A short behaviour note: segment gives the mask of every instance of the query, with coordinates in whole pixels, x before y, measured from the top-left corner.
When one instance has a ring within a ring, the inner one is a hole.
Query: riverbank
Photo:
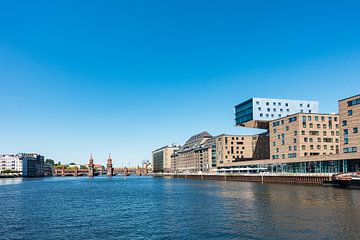
[[[274,183],[292,184],[309,185],[328,185],[332,180],[332,174],[322,174],[318,173],[310,174],[293,174],[289,173],[273,174],[179,174],[163,173],[165,174],[157,173],[153,173],[152,176],[157,177],[166,177],[187,179],[202,180],[230,181],[249,182]]]

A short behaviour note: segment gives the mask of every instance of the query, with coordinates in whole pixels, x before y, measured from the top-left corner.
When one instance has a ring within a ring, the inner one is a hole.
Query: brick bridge
[[[94,167],[92,156],[91,155],[89,160],[88,167],[89,168],[85,169],[71,168],[71,169],[63,167],[54,169],[54,176],[87,176],[91,177],[100,175],[105,174],[105,172],[97,170]],[[109,154],[109,157],[107,161],[106,170],[106,175],[109,176],[123,175],[124,176],[133,175],[137,175],[139,176],[148,174],[148,170],[147,167],[120,168],[113,168],[112,161],[112,160]]]

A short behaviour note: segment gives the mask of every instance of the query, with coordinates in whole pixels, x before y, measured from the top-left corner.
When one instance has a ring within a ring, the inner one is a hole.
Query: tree
[[[53,165],[55,164],[55,161],[51,159],[46,159],[45,162],[46,163]],[[60,163],[60,162],[59,161],[59,163]]]

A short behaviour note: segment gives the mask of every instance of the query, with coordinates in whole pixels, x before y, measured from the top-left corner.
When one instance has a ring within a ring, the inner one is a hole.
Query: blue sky
[[[206,130],[213,134],[228,133],[249,133],[233,126],[233,106],[251,97],[263,97],[309,99],[319,100],[321,112],[337,112],[337,99],[360,93],[360,1],[144,1],[0,1],[0,133],[0,153],[39,152],[58,161],[85,163],[92,151],[96,162],[105,163],[107,155],[111,151],[116,166],[135,165],[146,159],[151,159],[151,150],[172,143],[182,143],[193,134]]]

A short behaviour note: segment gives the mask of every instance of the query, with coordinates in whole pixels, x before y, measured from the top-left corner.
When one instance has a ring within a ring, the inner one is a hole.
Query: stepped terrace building
[[[339,149],[340,145],[339,138],[339,116],[336,114],[322,114],[302,113],[298,113],[270,122],[269,135],[270,133],[270,151],[272,159],[294,159],[301,157],[324,155],[339,154]]]
[[[252,98],[235,106],[235,122],[236,126],[267,128],[267,123],[270,121],[300,112],[301,113],[319,113],[319,105],[318,101],[300,100],[281,99],[265,98]]]
[[[211,157],[212,156],[211,151],[211,144],[212,146],[211,139],[214,137],[208,133],[209,132],[204,131],[189,138],[186,142],[173,156],[173,160],[176,164],[175,172],[189,172],[193,173],[200,172],[208,172],[211,167],[212,162]]]

